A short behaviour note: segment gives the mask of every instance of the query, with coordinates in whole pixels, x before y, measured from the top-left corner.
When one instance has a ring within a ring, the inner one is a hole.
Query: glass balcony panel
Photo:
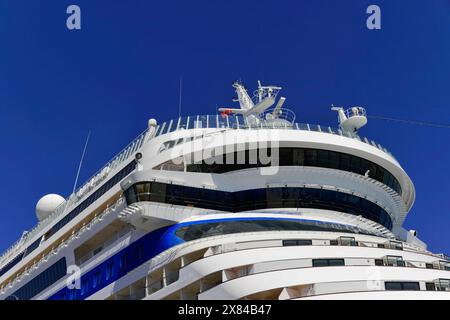
[[[309,131],[310,129],[308,125],[307,124],[299,123],[298,126],[300,130],[302,130]]]
[[[435,285],[437,290],[440,291],[450,291],[450,279],[439,279],[435,281]]]
[[[357,246],[357,242],[356,242],[354,237],[340,237],[339,240],[339,244],[342,246]]]

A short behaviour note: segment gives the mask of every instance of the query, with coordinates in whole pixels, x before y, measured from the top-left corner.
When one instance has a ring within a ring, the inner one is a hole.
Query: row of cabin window
[[[73,210],[68,214],[62,218],[59,222],[55,224],[45,236],[46,240],[58,231],[84,210],[90,205],[103,195],[135,169],[136,165],[135,160],[125,167],[118,173],[104,184],[96,191]],[[23,257],[27,256],[37,248],[38,248],[41,242],[41,238],[39,238],[30,245],[20,254],[4,267],[0,271],[0,276],[4,274],[21,261]]]
[[[32,298],[66,275],[67,272],[66,259],[62,258],[56,262],[32,279],[26,284],[17,290],[12,294],[5,299],[7,300],[28,300]]]
[[[121,255],[118,261],[108,261],[105,267],[95,271],[91,274],[82,277],[81,282],[80,290],[71,290],[63,292],[58,298],[62,300],[71,300],[80,299],[95,292],[94,290],[100,287],[104,282],[108,282],[120,273],[128,272],[130,254],[134,254],[133,259],[138,262],[144,258],[144,248],[142,244],[139,244],[131,253],[127,252]]]

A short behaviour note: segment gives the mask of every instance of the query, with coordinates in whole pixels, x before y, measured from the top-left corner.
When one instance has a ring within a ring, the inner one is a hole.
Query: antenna
[[[79,176],[81,169],[85,154],[90,137],[91,133],[91,131],[89,131],[88,134],[84,147],[81,159],[79,164],[77,173],[75,181],[73,188],[72,195],[73,193],[74,195],[77,184]]]
[[[367,117],[378,120],[383,120],[397,122],[409,124],[414,125],[426,126],[430,127],[445,128],[450,129],[450,124],[448,123],[442,123],[428,122],[412,120],[396,118],[385,117],[381,116],[376,116],[372,115]]]
[[[179,117],[181,117],[181,113],[182,99],[182,76],[180,76],[179,81]]]

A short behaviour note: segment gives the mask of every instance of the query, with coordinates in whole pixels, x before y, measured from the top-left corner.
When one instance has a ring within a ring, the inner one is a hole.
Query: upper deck
[[[388,150],[378,143],[365,137],[362,137],[355,133],[344,131],[340,128],[316,124],[300,123],[294,121],[295,118],[287,118],[280,122],[264,121],[257,123],[250,122],[245,116],[239,115],[230,115],[222,116],[217,114],[215,115],[201,115],[181,117],[163,122],[156,127],[155,137],[183,130],[196,129],[238,129],[247,130],[270,129],[276,129],[297,130],[315,132],[336,135],[356,140],[362,142],[378,149],[384,152],[398,164],[397,160]],[[176,146],[175,142],[168,147]]]

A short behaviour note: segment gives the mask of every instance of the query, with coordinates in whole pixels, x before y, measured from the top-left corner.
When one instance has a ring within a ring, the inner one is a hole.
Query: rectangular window
[[[418,282],[385,282],[385,289],[389,291],[398,291],[405,290],[412,291],[416,291],[420,290],[420,287]]]
[[[303,166],[304,164],[304,150],[299,148],[297,148],[293,150],[293,163],[291,164],[298,166]]]
[[[326,259],[313,259],[312,264],[313,262],[313,267],[323,267],[328,266],[328,260]]]
[[[365,174],[369,169],[369,161],[365,160],[366,159],[361,159],[360,162],[361,173],[362,172]]]
[[[432,283],[428,282],[426,284],[426,290],[429,291],[435,291],[436,289],[435,284],[431,282]]]
[[[375,265],[378,266],[384,266],[383,260],[381,259],[375,259]]]
[[[345,264],[344,259],[330,259],[328,260],[329,266],[344,266]]]
[[[339,169],[340,167],[340,157],[339,153],[331,151],[329,151],[329,167],[335,169]]]
[[[405,267],[406,265],[405,261],[401,260],[398,260],[397,262],[397,266],[400,267]]]
[[[295,240],[283,240],[282,242],[283,246],[297,246],[297,241]]]
[[[307,166],[316,166],[317,160],[317,151],[312,149],[305,149],[305,161],[304,165]]]
[[[138,201],[133,186],[125,191],[125,195],[126,201],[128,205],[132,204]]]
[[[313,267],[335,266],[344,266],[345,264],[345,263],[344,259],[313,259]]]
[[[329,166],[328,161],[328,151],[324,150],[317,150],[317,166],[322,167],[327,167]]]
[[[9,300],[18,298],[18,300],[28,300],[32,298],[39,293],[54,283],[58,280],[67,275],[66,259],[62,258],[49,267],[12,294],[5,299]]]
[[[354,237],[339,237],[339,242],[341,246],[356,246],[358,245]]]
[[[385,282],[385,290],[392,291],[398,291],[402,290],[402,284],[399,282]]]
[[[403,250],[403,246],[401,242],[395,241],[391,241],[389,242],[389,246],[391,249],[398,250]]]
[[[386,256],[385,258],[387,267],[388,266],[404,266],[404,262],[402,257],[400,256]]]
[[[366,172],[362,172],[361,163],[361,158],[355,157],[356,156],[351,156],[350,161],[350,171],[360,174],[364,174]]]
[[[344,171],[350,171],[350,155],[344,154],[340,154],[340,166],[339,168]]]
[[[161,202],[165,202],[166,200],[166,189],[167,185],[163,183],[152,182],[150,186],[150,191],[151,195],[150,196],[150,201]]]
[[[83,296],[87,291],[88,287],[88,279],[83,279],[81,283],[81,290],[80,294]]]
[[[438,279],[436,282],[436,284],[438,291],[450,291],[450,279]]]
[[[415,282],[406,282],[402,283],[402,290],[414,291],[418,291],[420,290],[419,283]]]
[[[299,246],[308,245],[312,245],[312,240],[304,239],[294,239],[290,240],[283,240],[283,246]]]

